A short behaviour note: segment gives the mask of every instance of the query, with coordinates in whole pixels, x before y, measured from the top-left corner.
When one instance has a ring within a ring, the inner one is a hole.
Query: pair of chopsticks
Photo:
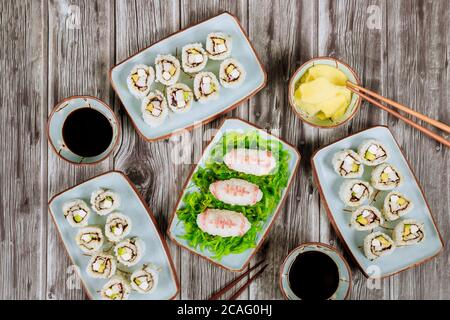
[[[396,102],[386,98],[378,94],[360,86],[351,82],[347,81],[347,88],[351,91],[372,104],[382,109],[401,120],[407,123],[425,134],[448,147],[450,147],[450,141],[433,132],[432,131],[405,117],[398,112],[392,109],[387,106],[382,104],[374,99],[375,98],[383,102],[392,107],[402,111],[411,115],[417,118],[446,132],[447,134],[450,133],[450,126],[438,121],[428,117],[405,106]]]
[[[246,276],[250,274],[250,273],[261,265],[263,261],[260,261],[241,275],[237,277],[237,278],[233,280],[224,287],[210,297],[209,300],[216,300],[218,299],[231,289]],[[269,264],[265,264],[262,268],[251,277],[236,293],[231,296],[228,300],[236,300],[242,293],[256,278],[262,274],[268,265]]]

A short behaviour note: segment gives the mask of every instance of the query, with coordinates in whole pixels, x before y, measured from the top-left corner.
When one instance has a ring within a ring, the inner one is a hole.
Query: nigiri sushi
[[[242,236],[250,229],[251,225],[248,220],[242,213],[228,210],[214,209],[206,209],[205,211],[197,216],[197,224],[200,229],[205,232],[212,235],[223,237],[227,237]]]
[[[211,184],[209,188],[210,192],[219,200],[225,203],[233,205],[239,205],[243,206],[254,205],[262,199],[263,193],[257,185],[252,183],[245,180],[233,178],[233,179],[217,181]]]
[[[265,150],[248,149],[242,148],[238,148],[230,151],[224,156],[223,160],[227,167],[231,169],[236,171],[254,175],[259,176],[269,175],[276,166],[276,160],[271,151]]]

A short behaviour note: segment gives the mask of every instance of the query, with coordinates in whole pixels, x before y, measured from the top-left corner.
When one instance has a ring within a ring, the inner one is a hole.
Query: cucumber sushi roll
[[[188,73],[194,73],[199,72],[204,69],[208,61],[208,57],[200,42],[186,45],[182,49],[182,66],[184,71]]]
[[[167,99],[168,105],[171,110],[176,113],[183,113],[188,111],[191,107],[192,102],[193,98],[193,94],[190,88],[186,84],[178,83],[174,85],[167,88]]]
[[[391,190],[401,185],[403,181],[403,178],[401,174],[398,169],[388,163],[384,163],[379,165],[373,169],[371,176],[371,180],[372,184],[376,189],[381,190]]]
[[[352,180],[346,181],[342,184],[340,188],[339,195],[343,202],[348,206],[353,207],[357,207],[361,205],[368,200],[374,189],[368,183],[361,180],[356,180]]]
[[[388,194],[384,200],[383,211],[385,218],[389,221],[393,221],[405,215],[412,210],[413,204],[411,200],[401,193],[397,191],[393,191]]]
[[[121,241],[114,248],[114,252],[119,262],[126,266],[133,266],[137,264],[141,259],[144,252],[144,245],[143,241],[137,238],[132,238]]]
[[[113,256],[106,253],[100,253],[102,252],[92,255],[86,270],[88,275],[94,278],[110,278],[116,273],[116,269],[117,265],[116,260]]]
[[[351,224],[356,230],[360,231],[364,231],[371,230],[383,224],[384,220],[382,216],[380,211],[376,208],[372,206],[367,205],[360,207],[352,213]]]
[[[382,256],[389,254],[393,252],[396,246],[392,239],[386,234],[381,232],[373,232],[365,237],[364,242],[364,252],[367,258],[371,260],[374,260]]]
[[[111,191],[100,188],[91,194],[91,204],[95,212],[100,215],[106,215],[110,213],[120,206],[120,197],[115,193]]]
[[[362,142],[362,143],[358,148],[358,153],[361,158],[362,162],[366,165],[371,166],[375,166],[381,164],[389,159],[389,154],[387,148],[380,142],[376,140],[370,139],[372,140],[366,140]]]
[[[352,150],[344,150],[336,153],[333,157],[332,162],[335,172],[344,178],[357,178],[363,176],[364,168],[361,162],[361,159],[357,153]]]
[[[219,95],[219,84],[216,77],[213,73],[209,72],[201,72],[195,75],[194,82],[194,93],[197,99],[200,103],[204,103],[213,100],[217,99]]]
[[[131,275],[131,284],[132,288],[140,293],[144,294],[148,294],[153,292],[157,288],[158,282],[158,274],[156,270],[144,264],[143,268],[136,271]]]
[[[131,221],[129,217],[121,213],[117,212],[112,212],[108,217],[106,221],[105,228],[105,235],[109,241],[113,242],[117,242],[121,240],[126,237],[129,233],[131,229],[132,225]]]
[[[106,300],[127,300],[130,294],[131,290],[129,285],[127,281],[123,277],[119,276],[115,276],[109,280],[102,288],[100,293],[102,298]]]
[[[212,33],[208,34],[206,42],[206,50],[210,59],[215,60],[222,60],[229,57],[231,54],[232,46],[232,42],[231,38],[227,35],[223,33],[218,32],[216,33]]]
[[[174,85],[178,81],[180,74],[180,64],[179,60],[175,57],[169,54],[170,55],[158,55],[155,60],[156,77],[156,81],[157,81],[164,85],[169,86]]]
[[[152,67],[146,65],[141,64],[134,66],[127,78],[127,83],[128,87],[132,94],[139,98],[143,98],[149,93],[150,89],[155,77],[155,73]]]
[[[407,219],[398,223],[395,227],[393,233],[393,237],[395,242],[398,246],[402,246],[413,245],[419,243],[424,240],[425,236],[424,227],[423,223],[413,219]]]
[[[162,124],[168,115],[168,111],[167,102],[163,94],[160,91],[156,90],[154,92],[150,92],[147,97],[142,100],[141,108],[142,114],[144,120],[148,125],[152,127],[156,127]]]
[[[65,217],[69,223],[73,227],[82,227],[87,226],[90,213],[90,210],[88,206],[85,201],[78,199],[65,203],[63,206],[63,212]]]
[[[99,251],[103,244],[104,239],[102,231],[99,227],[91,226],[80,229],[76,236],[76,242],[78,246],[83,252],[87,253],[91,253]]]
[[[244,81],[246,76],[246,72],[243,66],[235,59],[230,58],[225,60],[220,64],[219,73],[219,79],[222,86],[226,88],[232,88],[240,86]]]

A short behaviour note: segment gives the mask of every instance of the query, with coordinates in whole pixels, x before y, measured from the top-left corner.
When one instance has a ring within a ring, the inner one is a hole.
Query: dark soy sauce
[[[108,148],[111,143],[113,135],[113,129],[108,119],[100,112],[91,108],[85,107],[76,110],[69,114],[64,123],[62,132],[64,141],[67,147],[74,153],[83,157],[91,157],[96,156],[104,152]]]
[[[321,252],[315,251],[308,251],[298,255],[289,269],[289,276],[288,276],[290,287],[296,296],[304,300],[324,300],[330,298],[337,290],[339,282],[339,274],[337,265],[329,256]]]

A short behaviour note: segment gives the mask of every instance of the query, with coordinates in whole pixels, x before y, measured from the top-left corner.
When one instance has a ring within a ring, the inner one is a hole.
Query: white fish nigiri
[[[267,175],[275,168],[276,164],[276,160],[271,151],[265,150],[248,149],[243,148],[233,149],[224,156],[224,162],[230,169],[248,174],[259,176]]]
[[[257,185],[252,183],[245,180],[233,178],[228,180],[217,181],[211,184],[209,188],[210,192],[219,200],[225,203],[233,205],[242,205],[240,206],[254,205],[262,199],[263,193]]]
[[[233,211],[228,210],[214,209],[206,209],[205,211],[197,216],[197,224],[201,230],[209,234],[224,237],[242,236],[250,229],[251,225],[247,218],[241,213]]]

